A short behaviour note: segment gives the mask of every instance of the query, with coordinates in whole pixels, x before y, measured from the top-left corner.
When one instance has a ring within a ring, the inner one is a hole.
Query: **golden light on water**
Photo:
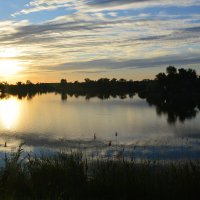
[[[19,62],[15,60],[0,60],[0,75],[5,77],[15,75],[21,71],[24,69],[21,67]]]
[[[5,100],[0,100],[0,118],[1,124],[5,129],[9,130],[15,126],[17,122],[17,120],[19,116],[20,110],[20,106],[19,102],[15,99],[9,99]]]

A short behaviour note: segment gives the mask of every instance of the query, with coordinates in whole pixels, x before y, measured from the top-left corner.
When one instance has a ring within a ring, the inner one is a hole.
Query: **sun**
[[[0,60],[0,76],[5,76],[5,77],[14,75],[18,73],[22,70],[22,67],[19,66],[19,62],[15,60]]]

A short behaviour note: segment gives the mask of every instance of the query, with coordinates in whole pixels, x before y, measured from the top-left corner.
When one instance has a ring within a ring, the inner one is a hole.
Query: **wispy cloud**
[[[145,0],[141,1],[137,0],[112,0],[108,1],[102,0],[87,0],[83,1],[67,0],[35,0],[27,4],[24,10],[18,11],[12,15],[16,17],[9,20],[0,21],[0,50],[8,50],[14,47],[19,54],[4,57],[4,54],[0,55],[0,59],[18,59],[27,66],[27,73],[32,73],[42,71],[46,73],[51,72],[55,72],[62,73],[70,71],[73,73],[101,73],[114,71],[118,69],[124,69],[143,68],[172,64],[176,65],[187,64],[195,65],[199,63],[200,41],[200,15],[197,13],[172,13],[166,8],[164,13],[159,11],[158,7],[174,6],[177,9],[184,6],[200,5],[200,2],[195,0],[179,0],[175,1],[153,0],[149,1]],[[52,11],[63,7],[66,11],[65,15],[57,15],[49,20],[42,20],[38,23],[32,23],[27,19],[28,14],[46,10]],[[151,10],[145,9],[151,7]],[[158,11],[152,11],[152,8]],[[18,20],[24,18],[27,20]]]
[[[120,61],[107,59],[94,60],[85,62],[80,62],[66,63],[59,66],[53,67],[52,66],[51,70],[58,70],[62,71],[71,70],[77,70],[84,69],[89,71],[86,72],[90,73],[91,71],[89,70],[93,69],[103,69],[107,70],[118,69],[126,69],[147,68],[158,67],[162,66],[175,65],[182,66],[192,64],[198,64],[200,63],[200,59],[198,55],[194,56],[195,55],[191,55],[186,57],[183,55],[174,55],[170,56],[162,56],[154,58],[144,59],[136,59],[128,60],[124,61],[124,60]],[[97,71],[96,71],[97,74],[99,72]],[[95,71],[92,71],[93,74],[94,72]]]
[[[112,19],[108,17],[102,18],[92,15],[80,13],[80,14],[61,16],[49,21],[39,24],[30,24],[26,21],[22,21],[17,23],[14,21],[0,22],[4,24],[8,23],[7,29],[1,31],[0,34],[1,47],[11,46],[14,45],[23,49],[24,54],[20,59],[24,58],[24,60],[28,59],[33,66],[42,65],[51,67],[65,63],[72,68],[76,68],[77,62],[84,67],[89,65],[95,69],[98,62],[98,69],[101,65],[107,68],[121,67],[140,66],[145,65],[146,59],[153,66],[158,61],[152,62],[148,58],[155,58],[159,56],[167,56],[176,54],[181,48],[186,48],[184,51],[187,51],[187,44],[194,44],[200,42],[199,33],[200,32],[199,23],[193,24],[186,24],[184,19],[169,19],[161,20],[156,17],[147,17],[143,16],[133,17],[119,17]],[[187,62],[194,63],[198,61],[195,56],[194,61],[190,58]],[[168,58],[163,64],[171,63]],[[145,62],[141,62],[139,58],[143,58]],[[130,60],[134,60],[131,64],[127,64]],[[42,58],[38,64],[37,63],[38,58]],[[180,59],[176,62],[172,59],[176,63],[180,63]],[[110,59],[116,61],[110,63]],[[123,61],[118,62],[119,59]],[[159,63],[162,64],[161,60]]]
[[[200,2],[197,0],[176,0],[178,1],[171,0],[165,1],[167,0],[83,0],[79,1],[75,0],[34,0],[32,1],[26,5],[26,8],[13,14],[13,16],[15,16],[21,14],[27,14],[35,12],[38,12],[46,10],[53,10],[61,8],[63,8],[75,10],[81,12],[93,12],[105,10],[120,10],[135,9],[148,7],[159,6],[189,6],[200,5]]]

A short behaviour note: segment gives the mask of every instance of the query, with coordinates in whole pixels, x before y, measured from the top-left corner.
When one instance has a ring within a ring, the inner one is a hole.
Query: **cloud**
[[[183,30],[189,32],[199,33],[200,31],[200,26],[196,26],[194,27],[190,27],[182,29]]]
[[[95,69],[98,74],[98,70],[103,69],[105,69],[99,72],[106,72],[106,70],[125,69],[147,68],[158,67],[166,67],[170,65],[181,66],[185,66],[189,65],[198,64],[200,63],[200,59],[198,55],[198,54],[195,56],[193,55],[185,57],[184,55],[161,56],[156,58],[142,59],[122,60],[118,60],[105,59],[95,60],[84,62],[77,62],[65,63],[59,66],[49,68],[50,70],[61,71],[74,70],[74,71],[78,70],[79,73],[81,69],[82,69],[86,70],[84,72],[92,73],[96,72],[94,71],[90,71]]]
[[[79,17],[75,16],[70,17],[66,16],[59,17],[41,24],[34,24],[22,23],[23,21],[17,23],[9,21],[7,23],[9,26],[4,31],[0,32],[0,41],[15,43],[32,43],[36,42],[39,43],[43,43],[57,40],[62,39],[62,40],[66,39],[85,38],[85,41],[81,42],[86,46],[91,45],[96,43],[100,44],[105,42],[106,41],[101,38],[107,36],[112,40],[107,40],[105,44],[113,43],[112,38],[118,40],[119,46],[122,41],[123,43],[130,42],[150,41],[167,40],[179,40],[192,39],[199,38],[200,27],[198,26],[199,24],[191,26],[185,25],[185,20],[169,20],[167,19],[163,20],[151,18],[143,18],[139,17],[129,18],[124,17],[115,19],[103,18],[99,19],[99,15],[80,15]],[[179,23],[179,27],[177,29],[176,24]],[[7,24],[4,22],[0,23],[0,24]],[[103,42],[99,42],[98,39],[100,40]],[[154,31],[157,29],[157,32]],[[10,27],[12,27],[10,31]],[[146,33],[144,32],[146,29]]]
[[[142,9],[148,1],[131,1],[111,0],[109,6],[106,2],[95,1],[53,0],[51,1],[41,0],[30,2],[25,9],[27,13],[32,12],[30,9],[40,10],[46,8],[55,9],[59,7],[63,7],[67,8],[66,15],[60,16],[58,15],[53,19],[35,24],[25,20],[18,21],[17,17],[9,21],[0,21],[0,49],[7,49],[8,52],[13,46],[21,52],[14,57],[10,56],[9,59],[17,59],[26,64],[27,68],[32,72],[60,72],[69,71],[72,73],[88,73],[92,74],[109,72],[121,69],[147,68],[157,66],[179,65],[196,64],[200,63],[198,58],[200,38],[199,36],[200,28],[200,15],[191,13],[186,15],[181,13],[177,14],[163,13],[153,13],[142,10],[126,14],[123,14],[116,9],[128,7],[136,9],[139,3]],[[151,1],[148,5],[170,5],[173,1]],[[183,5],[191,4],[196,2],[195,1],[182,1]],[[67,13],[68,9],[75,9],[75,12]],[[108,12],[103,12],[103,9],[108,9]],[[181,2],[177,0],[176,5]]]
[[[176,0],[178,1],[170,0],[117,0],[84,0],[80,1],[74,0],[34,0],[32,1],[26,5],[26,8],[20,11],[13,13],[12,17],[13,16],[24,14],[35,13],[33,12],[50,11],[55,10],[60,8],[64,8],[68,10],[74,10],[80,12],[96,12],[104,10],[119,10],[136,9],[152,7],[159,6],[157,7],[166,6],[180,6],[178,7],[187,6],[195,6],[200,5],[200,2],[196,0]]]
[[[106,4],[106,6],[110,5],[111,6],[125,4],[135,3],[148,2],[155,2],[155,0],[88,0],[85,2],[89,5],[100,5],[98,6],[102,5],[105,6]]]

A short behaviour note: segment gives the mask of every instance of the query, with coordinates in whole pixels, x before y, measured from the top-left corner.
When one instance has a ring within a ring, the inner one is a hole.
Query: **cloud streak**
[[[184,55],[175,55],[171,56],[166,56],[162,57],[162,56],[154,58],[144,59],[135,59],[123,61],[119,61],[107,59],[95,60],[90,61],[86,62],[82,62],[66,63],[51,69],[56,71],[58,70],[62,71],[71,70],[78,70],[83,69],[87,70],[96,69],[105,69],[109,70],[120,69],[125,69],[148,68],[164,66],[165,67],[171,65],[175,65],[182,66],[192,64],[198,64],[200,63],[200,59],[198,55],[194,56],[192,54],[190,58],[187,54],[187,58],[186,59]],[[90,72],[91,71],[87,71],[89,74]],[[92,71],[91,73],[95,73]]]
[[[8,20],[0,21],[0,49],[8,51],[14,46],[18,53],[15,55],[6,55],[6,57],[0,54],[0,59],[11,59],[18,60],[27,67],[27,73],[49,72],[58,73],[70,72],[74,74],[86,73],[95,74],[107,72],[114,72],[119,69],[128,70],[161,66],[165,67],[170,64],[177,65],[199,65],[200,41],[200,15],[195,13],[180,14],[172,14],[166,8],[166,12],[159,12],[158,6],[165,7],[173,5],[177,10],[181,6],[199,5],[199,2],[194,0],[188,0],[166,1],[161,0],[157,1],[121,0],[112,0],[108,1],[102,0],[77,1],[71,0],[35,0],[27,4],[26,8],[14,14],[13,20]],[[57,15],[49,20],[42,20],[38,23],[32,23],[28,19],[28,14],[46,10],[54,10],[64,8],[67,14]],[[151,7],[149,11],[140,8],[148,8]],[[26,20],[18,20],[23,16]],[[152,7],[158,11],[152,11]]]
[[[36,12],[47,11],[55,10],[60,8],[64,8],[68,10],[75,10],[81,12],[89,12],[87,11],[94,12],[98,11],[107,10],[118,10],[137,9],[150,7],[159,6],[191,6],[200,5],[200,2],[196,0],[178,0],[175,2],[172,0],[119,0],[84,0],[80,1],[74,0],[34,0],[32,1],[26,5],[26,8],[13,14],[13,16],[16,16],[22,14],[27,14]]]

